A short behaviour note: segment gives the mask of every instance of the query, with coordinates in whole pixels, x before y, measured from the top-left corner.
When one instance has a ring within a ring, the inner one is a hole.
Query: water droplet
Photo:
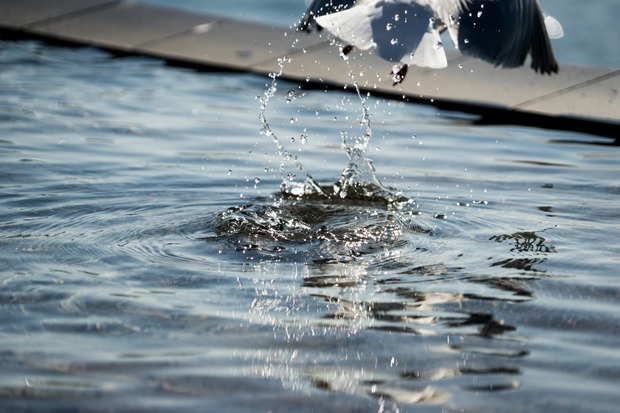
[[[480,18],[482,15],[482,11],[480,11],[477,13],[477,17]]]
[[[396,38],[392,38],[390,42],[392,45],[396,45],[398,43],[398,39]]]
[[[305,144],[307,142],[308,136],[304,134],[303,133],[300,137],[300,140],[302,144]]]
[[[443,48],[443,43],[440,41],[438,41],[434,46],[434,48],[438,50]]]
[[[287,94],[286,101],[288,102],[292,101],[295,97],[295,90],[292,89],[287,92]]]
[[[393,25],[392,23],[387,23],[386,26],[386,30],[388,30],[388,31],[392,29]]]
[[[257,185],[261,182],[260,178],[256,177],[254,179],[254,187],[256,188]]]
[[[470,43],[469,42],[469,39],[467,38],[466,38],[462,41],[466,44]]]
[[[463,64],[458,64],[458,66],[461,70],[464,66]]]
[[[229,169],[227,173],[227,175],[231,175],[232,173],[232,169]]]
[[[399,14],[395,14],[394,16],[394,20],[397,21],[401,18],[400,17]]]
[[[293,124],[297,122],[298,120],[298,118],[293,117],[291,118],[290,119],[290,123]]]

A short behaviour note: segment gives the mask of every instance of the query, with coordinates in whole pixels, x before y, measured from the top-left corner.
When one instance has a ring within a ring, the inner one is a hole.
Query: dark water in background
[[[373,134],[366,155],[374,161],[379,181],[412,202],[392,204],[354,200],[282,199],[279,191],[283,158],[270,138],[260,134],[258,95],[263,95],[269,79],[246,75],[200,73],[168,67],[158,61],[140,58],[118,59],[98,50],[59,48],[31,41],[0,42],[0,411],[195,411],[260,412],[309,411],[430,412],[615,412],[620,401],[620,332],[618,266],[620,151],[605,139],[581,134],[516,127],[472,126],[469,116],[369,97]],[[335,182],[347,164],[341,133],[352,139],[360,133],[360,101],[354,93],[302,91],[296,85],[280,82],[265,115],[289,152],[323,185]],[[283,174],[301,173],[288,160]]]

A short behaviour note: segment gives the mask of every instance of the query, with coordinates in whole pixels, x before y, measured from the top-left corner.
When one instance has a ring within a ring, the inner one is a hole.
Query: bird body
[[[557,20],[543,15],[537,0],[314,0],[304,18],[306,28],[310,27],[312,17],[316,24],[347,43],[347,51],[354,47],[363,50],[376,48],[378,55],[384,59],[397,64],[397,68],[392,71],[395,83],[400,83],[406,74],[408,64],[432,68],[442,68],[447,66],[447,60],[439,32],[447,30],[454,44],[463,54],[481,59],[497,66],[511,68],[523,65],[528,55],[532,58],[531,66],[535,71],[545,74],[558,72],[558,65],[554,56],[545,22],[549,25],[556,37],[561,37],[562,30]]]

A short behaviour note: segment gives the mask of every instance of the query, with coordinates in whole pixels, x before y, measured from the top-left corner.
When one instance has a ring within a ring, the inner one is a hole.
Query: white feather
[[[440,35],[433,23],[435,14],[430,6],[429,0],[371,0],[358,2],[356,6],[340,12],[317,17],[316,22],[333,35],[358,48],[364,50],[375,47],[379,56],[389,61],[434,68],[442,68],[447,66],[447,60],[441,42]]]
[[[562,27],[559,21],[553,17],[549,15],[545,15],[544,20],[545,25],[549,38],[554,39],[558,39],[564,37],[564,32]]]

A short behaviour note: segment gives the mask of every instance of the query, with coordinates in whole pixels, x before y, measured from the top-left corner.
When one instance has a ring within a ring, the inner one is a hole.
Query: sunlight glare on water
[[[140,57],[119,58],[91,48],[62,48],[30,40],[0,42],[0,310],[1,367],[0,411],[64,411],[397,412],[614,412],[618,404],[620,326],[617,273],[618,255],[620,153],[611,140],[584,134],[511,126],[474,126],[472,116],[337,90],[308,90],[275,77],[190,71]]]

